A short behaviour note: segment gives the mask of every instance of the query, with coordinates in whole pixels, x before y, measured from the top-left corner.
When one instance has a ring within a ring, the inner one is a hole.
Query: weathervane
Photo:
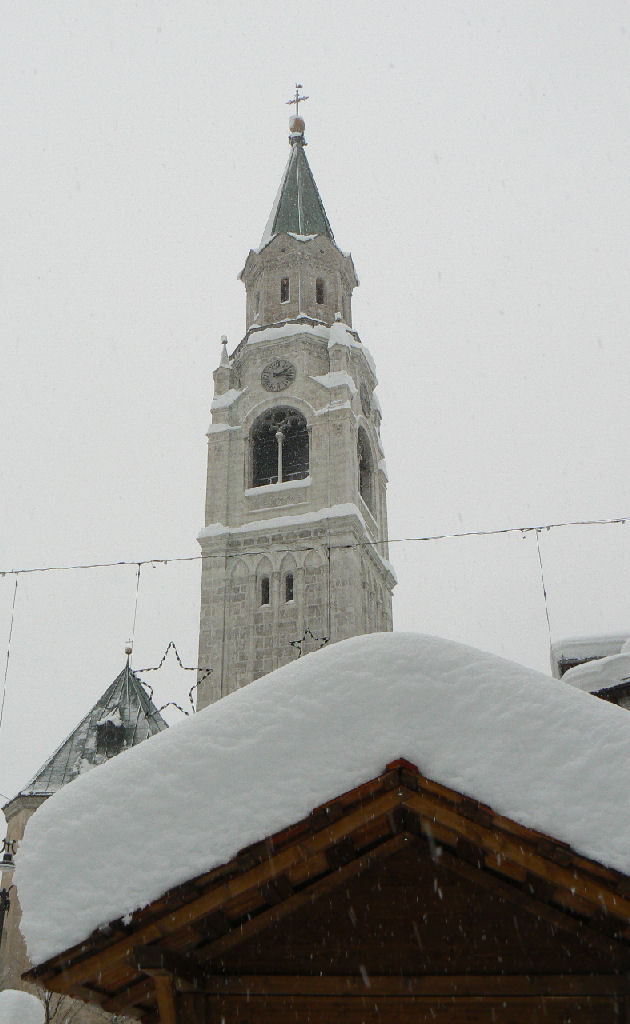
[[[296,116],[299,116],[299,103],[305,101],[310,97],[306,96],[300,96],[299,90],[304,87],[300,84],[296,83],[295,97],[286,102],[287,105],[295,105],[296,111]]]

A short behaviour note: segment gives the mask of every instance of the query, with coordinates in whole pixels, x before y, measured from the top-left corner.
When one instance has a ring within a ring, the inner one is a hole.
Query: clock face
[[[370,394],[366,384],[363,381],[360,386],[360,399],[363,412],[366,417],[370,416],[371,406]]]
[[[278,358],[267,365],[263,370],[261,374],[261,384],[267,391],[276,392],[284,390],[292,384],[296,376],[296,368],[292,363],[285,359]]]

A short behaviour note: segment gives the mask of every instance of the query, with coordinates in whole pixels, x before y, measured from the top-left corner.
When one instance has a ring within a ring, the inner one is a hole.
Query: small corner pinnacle
[[[221,351],[220,366],[229,366],[229,359],[227,351],[228,339],[226,335],[222,335],[221,340],[221,344],[222,348]]]

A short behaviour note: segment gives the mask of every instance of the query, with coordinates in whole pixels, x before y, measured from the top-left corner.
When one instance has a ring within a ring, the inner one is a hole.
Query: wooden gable
[[[491,809],[424,778],[414,766],[396,761],[383,775],[328,803],[297,824],[245,850],[227,864],[172,891],[134,915],[130,925],[117,921],[84,943],[38,967],[28,975],[51,989],[98,1002],[103,1008],[164,1024],[279,1024],[360,1024],[367,1021],[519,1024],[523,1021],[559,1024],[577,1019],[588,1024],[625,1021],[630,963],[630,879],[579,856],[567,846],[495,814]]]

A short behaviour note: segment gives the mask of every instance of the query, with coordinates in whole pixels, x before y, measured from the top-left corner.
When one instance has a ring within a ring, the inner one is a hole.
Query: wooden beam
[[[167,972],[156,972],[151,975],[155,988],[161,1024],[178,1024],[178,1017],[172,978]]]
[[[162,973],[167,973],[175,978],[183,980],[197,988],[202,988],[210,975],[209,969],[202,967],[194,957],[171,951],[159,945],[150,945],[141,947],[134,947],[131,960],[134,965],[139,971],[152,976],[157,972]]]
[[[237,946],[306,905],[315,901],[359,874],[377,861],[386,859],[410,843],[408,837],[403,835],[393,837],[354,861],[309,884],[282,903],[266,909],[226,934],[196,950],[196,954],[202,962],[212,959],[216,959],[229,950]]]
[[[560,930],[569,932],[596,948],[610,955],[611,947],[615,945],[615,940],[599,933],[577,918],[562,910],[541,902],[514,883],[499,878],[489,871],[473,866],[448,850],[442,849],[439,860],[447,869],[517,906],[524,911],[544,920]]]
[[[619,1016],[623,998],[615,995],[587,996],[448,996],[440,997],[415,995],[374,997],[368,994],[354,999],[333,996],[316,999],[311,997],[261,996],[219,998],[209,1002],[209,1015],[206,1019],[213,1022],[223,1019],[231,1024],[298,1024],[307,1020],[311,1024],[439,1024],[487,1024],[490,1020],[497,1024],[565,1024],[579,1019],[580,1024],[625,1024],[625,1016]],[[198,1017],[190,1019],[190,1023],[201,1024]]]
[[[241,897],[258,892],[273,895],[278,879],[299,878],[302,866],[312,863],[312,871],[321,871],[329,852],[333,864],[349,856],[351,837],[374,822],[382,822],[388,836],[387,816],[400,806],[415,816],[428,840],[451,843],[457,838],[484,853],[494,874],[467,866],[479,883],[486,876],[497,891],[502,863],[507,865],[504,896],[528,909],[527,895],[510,880],[521,881],[524,871],[549,883],[557,891],[573,892],[590,906],[627,923],[630,919],[630,900],[614,891],[616,877],[597,877],[607,870],[594,863],[589,874],[589,863],[579,858],[580,866],[565,866],[542,854],[528,836],[521,836],[521,827],[501,829],[496,818],[489,825],[482,813],[467,818],[451,793],[422,780],[419,793],[399,783],[381,795],[372,796],[314,834],[302,830],[293,842],[236,876],[218,878],[192,902],[167,911],[161,908],[158,916],[135,932],[117,938],[83,959],[86,942],[28,973],[30,978],[64,993],[92,979],[107,978],[107,973],[131,954],[133,947],[168,942],[169,937],[227,908]],[[252,919],[204,946],[202,956],[216,957],[294,911],[312,899],[338,885],[347,870],[349,877],[363,868],[360,858],[306,886],[273,907],[253,912]],[[579,929],[576,919],[539,901],[534,912],[562,928]],[[117,1003],[129,994],[143,991],[139,981],[112,998]],[[463,862],[456,854],[453,863],[464,874]],[[102,1006],[113,1000],[96,995]],[[583,936],[594,944],[597,932]],[[395,840],[388,839],[375,849],[383,849]],[[603,947],[611,948],[607,940],[598,939]],[[176,899],[179,890],[174,888],[170,895]],[[396,838],[405,842],[406,834]],[[119,1008],[136,1004],[127,1002]]]
[[[316,834],[302,839],[295,845],[283,850],[243,874],[215,886],[192,902],[167,913],[126,937],[75,963],[69,962],[67,952],[63,959],[63,984],[69,986],[86,981],[92,976],[105,974],[109,967],[130,955],[134,946],[163,940],[165,936],[218,909],[229,900],[263,884],[344,838],[367,820],[383,816],[401,801],[397,790],[391,790],[323,829]],[[29,972],[35,982],[47,984],[49,978],[57,972],[53,961]],[[77,956],[86,947],[84,943],[76,949]]]
[[[209,961],[218,959],[223,953],[237,946],[306,904],[315,901],[374,863],[387,858],[411,842],[416,842],[415,837],[395,836],[349,865],[312,883],[282,904],[269,908],[225,935],[219,937],[194,951],[195,960],[204,976],[202,985],[205,992],[212,988],[212,976],[209,971]],[[147,981],[139,981],[125,989],[101,1004],[112,1013],[122,1013],[147,998]],[[189,968],[190,957],[179,957],[187,962]],[[142,947],[147,951],[157,947]],[[180,977],[185,981],[185,974]]]
[[[563,867],[527,848],[526,844],[495,830],[473,822],[447,807],[442,803],[422,793],[413,793],[406,791],[402,799],[404,804],[429,819],[429,825],[432,818],[452,829],[475,845],[496,855],[505,856],[509,861],[523,866],[534,874],[558,886],[575,892],[590,902],[594,909],[603,909],[623,920],[630,921],[630,901],[606,888],[602,881],[591,881],[575,868]]]
[[[120,1014],[147,1003],[155,1002],[155,989],[151,979],[143,976],[140,981],[136,981],[133,985],[101,1001],[101,1006],[111,1014]]]
[[[393,996],[397,997],[430,996],[442,997],[495,996],[545,997],[579,995],[622,995],[630,992],[630,983],[626,977],[612,974],[599,975],[468,975],[366,976],[365,980],[359,975],[311,976],[280,976],[276,975],[216,976],[208,981],[205,992],[213,996],[265,996],[270,998],[288,996],[310,996],[314,998],[337,997]]]

